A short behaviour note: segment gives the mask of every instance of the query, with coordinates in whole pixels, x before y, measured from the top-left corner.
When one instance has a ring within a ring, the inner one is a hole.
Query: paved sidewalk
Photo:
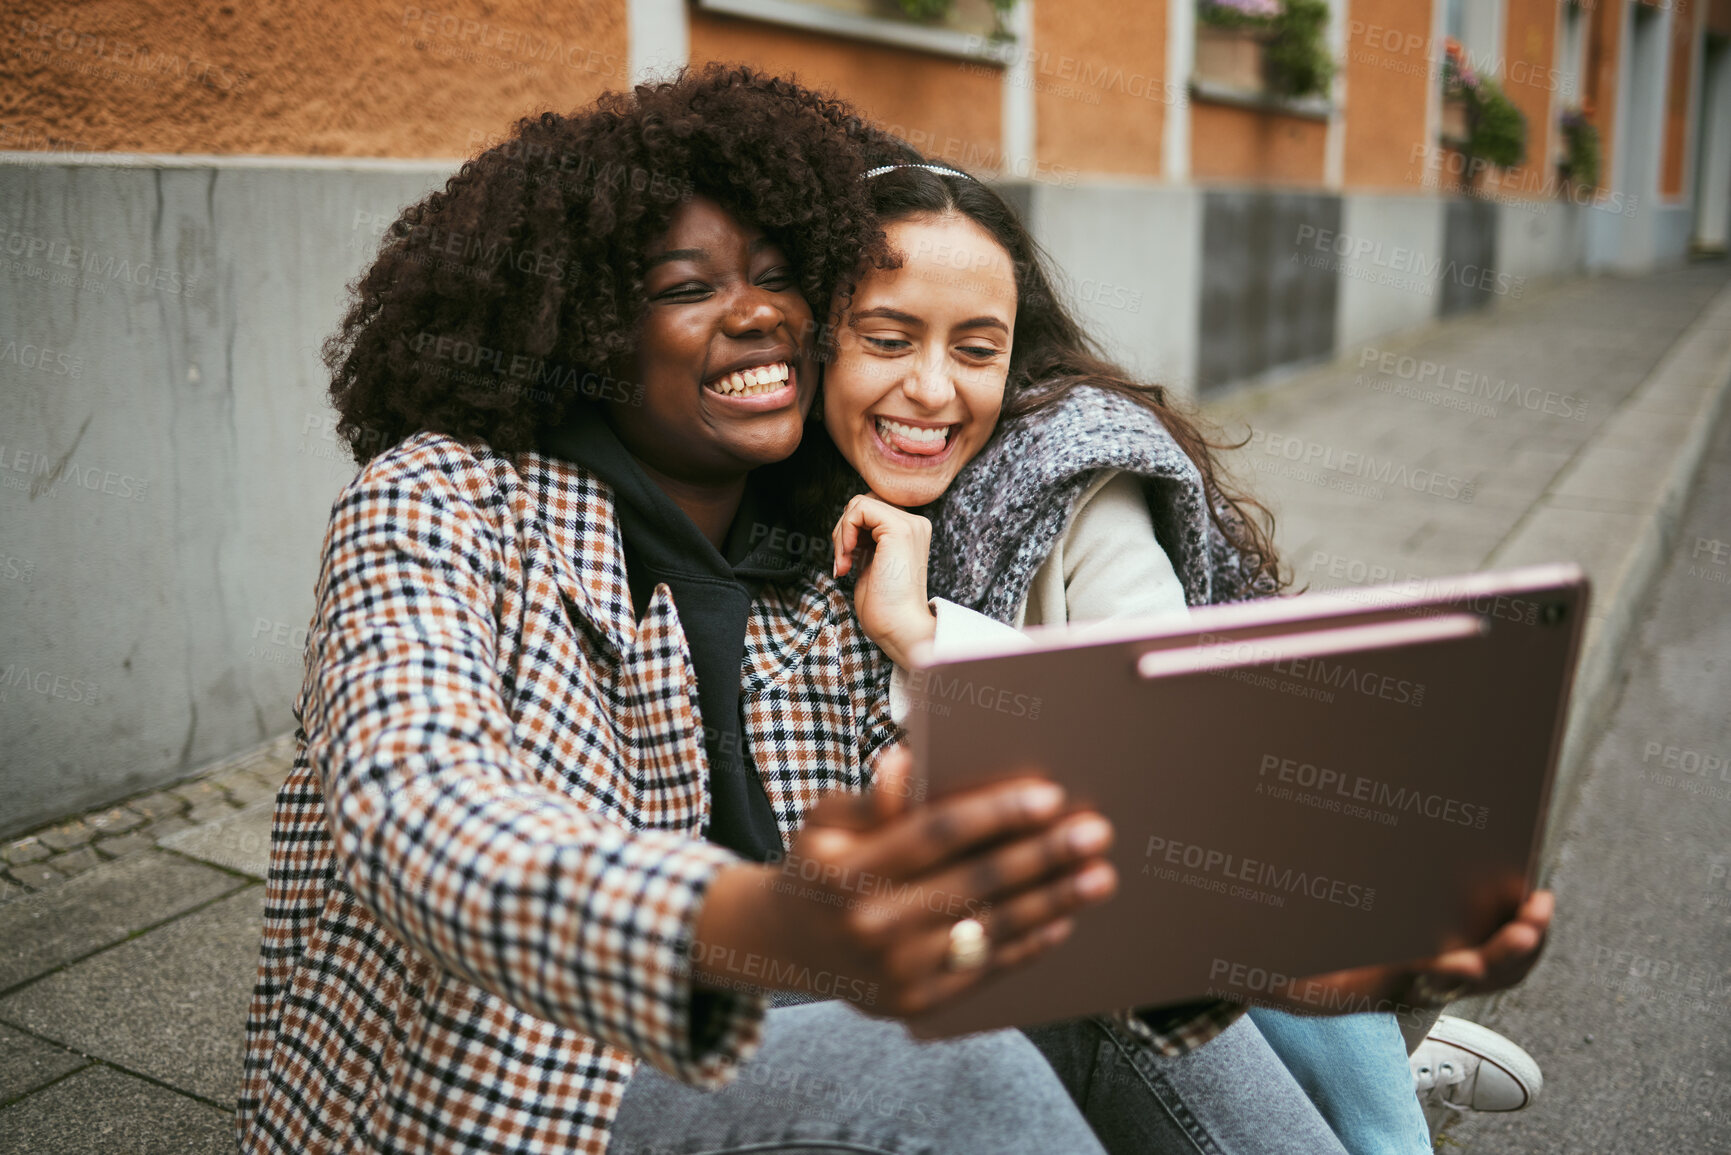
[[[1616,607],[1641,598],[1681,502],[1675,466],[1692,464],[1691,431],[1724,377],[1707,383],[1719,346],[1731,353],[1731,267],[1719,262],[1643,278],[1602,278],[1559,283],[1490,313],[1455,319],[1211,407],[1220,419],[1250,418],[1257,431],[1237,469],[1281,514],[1279,537],[1301,581],[1317,588],[1440,575],[1525,560],[1581,558],[1593,572],[1599,604],[1592,640],[1606,671],[1616,671],[1623,648]],[[289,751],[280,739],[179,785],[43,830],[0,851],[0,1149],[36,1152],[201,1152],[233,1149],[228,1117],[237,1087],[242,1024],[255,960],[269,828],[268,797],[287,770]]]

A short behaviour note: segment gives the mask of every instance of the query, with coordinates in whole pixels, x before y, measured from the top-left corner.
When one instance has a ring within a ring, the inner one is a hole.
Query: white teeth
[[[780,387],[789,379],[791,371],[787,363],[777,363],[771,365],[736,371],[714,381],[708,386],[718,392],[728,395],[752,395],[771,391]]]
[[[940,444],[947,440],[953,426],[931,427],[917,427],[878,417],[877,422],[880,435],[886,438],[892,433],[911,441],[929,444]]]

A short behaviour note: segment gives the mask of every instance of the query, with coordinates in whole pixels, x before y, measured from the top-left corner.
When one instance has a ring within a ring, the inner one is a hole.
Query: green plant
[[[1599,132],[1580,109],[1568,109],[1561,115],[1560,122],[1566,146],[1566,155],[1562,165],[1564,179],[1586,188],[1597,188],[1601,172],[1601,150]]]
[[[1469,110],[1470,135],[1466,146],[1469,154],[1506,169],[1520,165],[1525,158],[1527,127],[1524,115],[1493,80],[1481,79],[1473,108]]]
[[[1326,0],[1285,0],[1282,12],[1272,20],[1273,33],[1265,48],[1264,63],[1268,89],[1275,95],[1288,98],[1327,94],[1336,66],[1325,41],[1330,11]]]
[[[955,0],[897,0],[901,10],[908,18],[921,21],[936,21],[948,16],[954,7]],[[990,0],[991,5],[1000,22],[1016,4],[1017,0]]]
[[[1225,29],[1270,29],[1283,10],[1279,0],[1199,0],[1198,17],[1204,25]]]

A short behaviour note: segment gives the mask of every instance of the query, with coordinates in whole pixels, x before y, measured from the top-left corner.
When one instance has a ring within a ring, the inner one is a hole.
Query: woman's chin
[[[918,508],[929,504],[941,496],[947,487],[951,477],[916,478],[866,474],[864,478],[873,493],[884,501],[901,508]]]

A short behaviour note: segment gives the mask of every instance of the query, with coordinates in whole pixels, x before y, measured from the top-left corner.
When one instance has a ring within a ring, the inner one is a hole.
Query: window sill
[[[790,0],[698,0],[698,7],[704,11],[745,18],[831,35],[869,41],[940,55],[1006,65],[1016,56],[1017,46],[1013,39],[998,40],[974,33],[895,19],[858,15]]]
[[[1264,92],[1234,88],[1194,77],[1190,81],[1190,93],[1193,100],[1306,119],[1327,121],[1336,108],[1333,103],[1321,97],[1309,97],[1290,99],[1271,96]]]

